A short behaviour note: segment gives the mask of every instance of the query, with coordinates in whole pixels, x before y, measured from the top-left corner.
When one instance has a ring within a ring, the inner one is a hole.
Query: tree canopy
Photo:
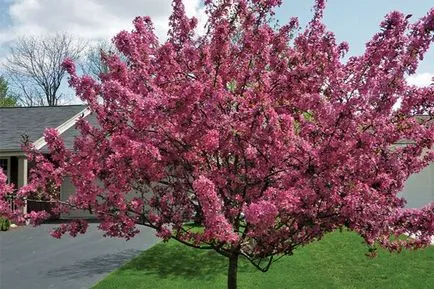
[[[11,96],[8,91],[8,83],[4,77],[2,76],[0,76],[0,107],[8,107],[15,106],[17,105],[17,101],[16,97]]]
[[[433,123],[434,87],[416,87],[406,83],[406,76],[414,74],[420,61],[433,40],[434,8],[413,24],[402,12],[390,12],[380,25],[380,30],[367,44],[364,54],[344,60],[348,43],[337,43],[334,34],[322,23],[325,1],[316,0],[313,18],[305,29],[299,29],[297,18],[276,29],[270,23],[274,8],[282,2],[278,0],[240,0],[204,1],[209,18],[205,35],[195,35],[196,19],[187,17],[181,0],[174,0],[168,41],[158,43],[150,17],[136,17],[132,32],[122,31],[112,40],[127,61],[115,55],[102,55],[108,71],[102,73],[99,80],[77,74],[73,60],[64,63],[77,94],[89,107],[98,124],[94,126],[84,118],[76,124],[81,134],[76,138],[73,149],[66,149],[56,129],[46,130],[45,137],[51,154],[50,159],[34,151],[29,154],[35,163],[32,181],[20,194],[39,189],[48,196],[69,176],[77,190],[66,203],[59,201],[57,211],[64,212],[76,208],[90,210],[101,222],[99,226],[109,236],[133,238],[141,224],[155,229],[158,236],[166,240],[173,238],[190,247],[214,250],[229,258],[228,287],[235,288],[237,261],[241,255],[259,269],[266,271],[279,256],[290,255],[300,246],[320,239],[325,233],[344,227],[360,234],[369,246],[381,245],[393,251],[426,246],[434,232],[434,208],[432,203],[421,209],[405,209],[405,200],[397,196],[409,176],[420,171],[433,160],[434,127]],[[67,232],[73,235],[86,232],[86,221],[76,221],[61,226],[52,233],[56,238]],[[394,238],[404,233],[414,236],[405,240]],[[204,229],[191,225],[192,220]]]

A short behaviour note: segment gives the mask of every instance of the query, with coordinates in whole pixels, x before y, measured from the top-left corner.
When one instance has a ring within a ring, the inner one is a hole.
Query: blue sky
[[[7,25],[10,20],[8,16],[8,9],[9,3],[6,1],[4,0],[0,2],[0,25],[2,26]]]
[[[131,20],[139,14],[152,16],[158,34],[164,37],[167,27],[167,18],[170,12],[170,0],[8,0],[0,0],[0,63],[7,55],[7,46],[20,36],[30,34],[40,34],[56,32],[67,32],[91,41],[111,38],[115,33],[123,29],[130,29]],[[393,10],[398,10],[408,14],[413,14],[412,21],[427,13],[434,4],[434,0],[358,0],[328,0],[325,15],[325,22],[329,29],[335,33],[338,40],[350,42],[350,55],[357,55],[363,52],[365,43],[379,30],[379,24],[387,13]],[[303,27],[312,16],[313,0],[283,0],[283,5],[278,10],[276,16],[281,23],[286,23],[291,16],[298,16]],[[418,74],[425,74],[425,80],[429,74],[434,76],[434,49],[430,49],[425,59],[419,68]],[[200,17],[204,14],[201,8],[200,0],[184,0],[189,14]]]
[[[434,5],[434,0],[365,0],[361,1],[349,0],[328,0],[324,20],[329,30],[333,31],[339,41],[347,41],[350,45],[350,55],[358,55],[364,52],[365,43],[379,30],[379,25],[387,13],[394,10],[400,11],[406,14],[412,14],[411,21],[415,21],[426,14]],[[284,3],[278,11],[276,15],[280,22],[286,23],[291,16],[299,16],[300,24],[304,25],[309,21],[312,15],[311,7],[314,1],[287,0],[283,0]],[[420,66],[418,72],[423,73],[434,73],[434,45]]]

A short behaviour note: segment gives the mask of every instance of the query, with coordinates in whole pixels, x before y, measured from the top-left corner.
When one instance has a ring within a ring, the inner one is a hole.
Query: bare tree
[[[104,62],[101,58],[102,54],[110,55],[114,53],[115,49],[114,45],[109,42],[105,41],[101,41],[92,46],[87,50],[82,63],[81,68],[84,74],[87,74],[97,78],[103,73],[107,73],[107,67]]]
[[[6,61],[5,68],[10,81],[10,87],[16,94],[20,103],[27,106],[43,105],[52,106],[58,105],[65,96],[60,89],[66,71],[62,65],[63,61],[67,58],[71,58],[75,60],[79,59],[86,46],[85,44],[75,40],[74,38],[67,34],[55,34],[57,35],[41,37],[32,36],[20,38],[10,47],[9,56]]]

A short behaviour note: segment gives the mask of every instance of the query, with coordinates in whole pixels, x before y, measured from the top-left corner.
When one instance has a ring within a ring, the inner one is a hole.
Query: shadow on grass
[[[151,248],[119,269],[120,272],[125,271],[141,271],[142,274],[156,275],[161,278],[171,278],[176,277],[205,280],[213,280],[217,274],[226,274],[227,270],[228,262],[226,258],[211,250],[203,250],[190,248],[185,246],[180,246],[175,240],[168,243],[160,243]]]

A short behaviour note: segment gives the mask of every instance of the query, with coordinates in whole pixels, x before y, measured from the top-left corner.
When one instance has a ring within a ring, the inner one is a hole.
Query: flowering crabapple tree
[[[57,202],[57,213],[79,208],[89,210],[101,221],[99,227],[109,236],[131,238],[138,232],[137,224],[152,227],[164,241],[172,238],[190,247],[213,250],[228,258],[228,288],[236,288],[238,259],[243,257],[260,270],[267,271],[274,261],[338,228],[345,227],[360,234],[370,246],[380,245],[392,251],[426,246],[434,232],[434,208],[432,204],[420,209],[405,209],[405,200],[398,196],[407,178],[427,166],[434,158],[431,148],[434,141],[434,86],[417,88],[406,83],[406,76],[414,73],[433,39],[434,9],[412,24],[408,16],[392,11],[380,25],[380,30],[367,44],[363,55],[343,60],[349,45],[338,42],[322,22],[325,0],[315,1],[313,19],[301,30],[295,17],[288,24],[277,28],[272,23],[273,11],[283,1],[275,0],[238,0],[204,1],[209,18],[204,36],[195,34],[197,20],[186,16],[181,0],[174,0],[168,39],[162,43],[158,42],[150,17],[136,17],[133,32],[122,31],[112,40],[124,58],[113,55],[100,56],[109,69],[98,80],[77,74],[74,63],[68,60],[64,64],[70,75],[70,84],[87,104],[98,124],[93,125],[85,119],[78,120],[77,127],[81,134],[75,139],[74,148],[68,150],[55,129],[46,130],[45,137],[51,153],[49,159],[29,148],[35,167],[31,183],[19,193],[23,196],[34,189],[49,195],[59,187],[65,177],[70,177],[77,191],[67,202]],[[80,220],[59,226],[53,233],[56,238],[67,232],[74,236],[86,232],[87,222]],[[394,238],[404,233],[414,236],[405,240]],[[202,230],[191,224],[193,220]],[[398,145],[403,139],[407,145]]]
[[[0,167],[0,217],[2,216],[8,218],[13,218],[15,214],[14,213],[13,209],[10,205],[8,201],[8,199],[9,195],[13,193],[13,188],[12,186],[7,184],[7,178],[3,172],[3,171]]]

